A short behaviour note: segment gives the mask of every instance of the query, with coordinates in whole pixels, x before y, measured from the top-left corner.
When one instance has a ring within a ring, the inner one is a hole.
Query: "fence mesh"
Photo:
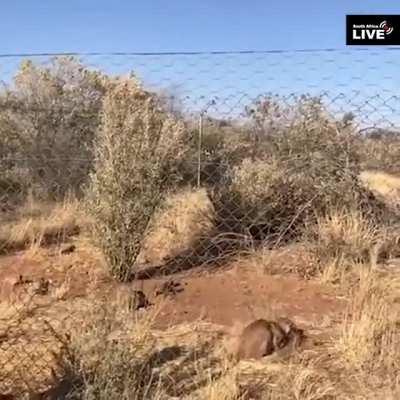
[[[356,176],[361,170],[374,168],[395,172],[399,170],[400,104],[399,49],[382,49],[343,50],[164,54],[0,56],[0,72],[3,86],[0,93],[0,269],[0,394],[42,390],[57,373],[55,357],[60,345],[56,332],[63,331],[80,318],[85,307],[77,296],[68,305],[63,301],[65,281],[69,275],[64,270],[49,279],[26,254],[44,246],[55,260],[46,263],[57,270],[58,257],[71,257],[61,244],[81,231],[81,221],[71,220],[65,208],[54,206],[72,195],[80,201],[96,159],[93,142],[101,120],[103,100],[107,90],[103,82],[116,76],[137,77],[145,89],[156,93],[162,109],[184,123],[189,148],[179,165],[181,192],[170,199],[167,213],[159,217],[158,225],[144,241],[143,250],[138,259],[142,278],[206,265],[219,266],[239,252],[245,252],[259,245],[274,245],[298,237],[298,230],[315,210],[323,212],[322,198],[330,204],[355,200],[345,197],[348,192],[354,193],[373,208],[369,194],[361,189]],[[46,204],[47,215],[43,216],[43,204],[39,211],[33,203],[33,197]]]

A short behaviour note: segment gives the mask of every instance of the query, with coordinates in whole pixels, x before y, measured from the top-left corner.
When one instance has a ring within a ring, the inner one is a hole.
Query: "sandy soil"
[[[0,387],[0,393],[9,391],[11,382],[22,387],[25,383],[15,377],[19,367],[30,372],[31,385],[44,385],[54,372],[50,367],[53,353],[58,348],[51,343],[47,325],[42,321],[49,321],[53,327],[65,330],[72,324],[79,322],[79,312],[83,310],[83,301],[93,294],[111,299],[134,289],[143,290],[152,305],[140,313],[147,313],[162,303],[161,311],[155,323],[156,327],[164,329],[173,325],[201,320],[220,326],[227,331],[237,329],[255,318],[269,318],[284,316],[291,318],[310,335],[331,334],[331,329],[339,319],[346,302],[338,297],[332,289],[314,281],[302,279],[293,274],[265,274],[252,263],[242,263],[212,272],[203,270],[154,279],[118,285],[108,277],[99,258],[87,249],[78,247],[74,252],[62,256],[57,248],[41,249],[39,253],[32,255],[27,251],[0,257],[0,361],[8,367],[2,369],[4,387]],[[284,255],[277,252],[271,260],[271,264],[284,263],[290,269],[290,263],[299,262],[299,258],[286,250]],[[177,286],[176,293],[156,295],[162,284],[172,279]],[[48,293],[37,294],[34,289],[40,279],[49,282]],[[31,365],[36,365],[36,370],[31,369]]]

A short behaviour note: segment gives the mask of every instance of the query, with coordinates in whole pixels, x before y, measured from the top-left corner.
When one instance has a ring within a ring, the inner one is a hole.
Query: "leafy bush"
[[[116,81],[110,88],[105,98],[101,127],[97,135],[95,171],[90,175],[90,186],[88,192],[89,210],[95,221],[95,238],[103,252],[113,276],[121,280],[127,279],[132,272],[132,268],[140,251],[143,237],[153,214],[162,201],[166,189],[178,179],[177,167],[185,149],[183,124],[169,116],[158,108],[155,96],[143,90],[134,78]]]
[[[0,93],[0,158],[8,160],[11,169],[20,169],[22,163],[16,159],[24,159],[23,169],[27,171],[29,178],[25,183],[33,187],[38,195],[62,196],[71,189],[76,191],[87,178],[93,159],[92,151],[94,135],[99,123],[103,97],[106,89],[106,77],[97,72],[88,70],[73,57],[59,57],[51,60],[50,65],[46,66],[36,65],[30,61],[24,61],[14,79],[14,84]]]
[[[223,123],[221,127],[221,121],[215,120],[211,118],[204,118],[203,123],[203,129],[200,147],[200,181],[201,185],[206,186],[219,185],[223,180],[227,170],[230,167],[239,163],[246,157],[250,157],[253,147],[248,134],[244,128],[233,124]],[[185,183],[191,185],[197,185],[199,156],[199,127],[197,123],[190,127],[190,150],[183,161],[181,168],[184,178]]]
[[[284,210],[282,206],[287,199],[289,186],[287,178],[290,178],[283,167],[274,160],[267,161],[259,160],[253,160],[246,158],[241,164],[231,170],[229,177],[229,183],[215,192],[213,197],[219,218],[219,229],[249,234],[260,239],[275,231],[282,218],[287,218],[283,214],[293,214],[297,208],[290,211],[286,206]]]
[[[4,211],[11,210],[15,204],[20,203],[24,199],[27,194],[26,187],[22,181],[21,183],[21,177],[13,171],[8,170],[4,170],[0,175],[0,205],[1,203],[0,211]],[[1,162],[0,165],[1,168]]]
[[[302,97],[297,101],[294,109],[286,113],[287,118],[283,121],[281,113],[278,122],[267,124],[272,129],[260,136],[261,142],[254,157],[244,159],[240,165],[227,172],[227,185],[217,189],[214,200],[221,219],[226,221],[225,229],[242,230],[259,239],[264,239],[274,234],[287,237],[295,237],[302,233],[302,229],[306,223],[315,223],[317,216],[324,216],[332,209],[338,207],[349,210],[355,209],[374,214],[379,208],[377,203],[371,203],[372,195],[358,180],[359,164],[355,143],[357,138],[353,131],[341,123],[331,119],[318,99]],[[258,115],[258,130],[268,122],[260,124]],[[261,103],[258,113],[262,113],[264,109]]]

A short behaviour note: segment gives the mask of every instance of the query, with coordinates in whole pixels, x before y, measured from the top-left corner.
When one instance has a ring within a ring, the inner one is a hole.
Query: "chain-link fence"
[[[219,266],[238,254],[260,246],[276,246],[301,237],[302,229],[316,213],[324,213],[329,207],[350,205],[355,202],[377,218],[382,218],[379,200],[373,199],[357,178],[361,170],[372,169],[399,172],[400,90],[398,48],[380,50],[361,49],[344,50],[162,54],[67,55],[55,57],[48,55],[0,56],[0,71],[3,87],[0,93],[0,210],[0,278],[2,282],[0,308],[0,394],[13,390],[22,392],[36,388],[37,377],[43,386],[58,373],[54,358],[61,340],[53,340],[59,327],[64,329],[79,318],[73,313],[84,307],[77,299],[67,306],[62,301],[63,273],[51,281],[40,275],[24,257],[24,251],[35,246],[53,248],[81,231],[83,222],[74,218],[57,219],[66,209],[56,209],[54,205],[73,195],[78,203],[83,198],[89,179],[99,162],[95,139],[104,118],[104,101],[114,77],[137,78],[144,89],[156,94],[160,112],[170,115],[184,127],[185,148],[173,168],[178,177],[166,206],[149,222],[150,232],[145,238],[137,260],[140,278],[205,266]],[[43,210],[25,206],[33,198],[46,203],[47,217],[43,217]],[[55,295],[49,295],[49,285],[55,285]]]

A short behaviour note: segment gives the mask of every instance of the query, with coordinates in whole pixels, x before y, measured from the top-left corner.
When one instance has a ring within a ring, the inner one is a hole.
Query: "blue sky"
[[[179,87],[180,94],[189,96],[197,108],[202,107],[212,98],[217,97],[217,107],[230,115],[239,110],[258,94],[269,91],[286,94],[329,91],[329,97],[338,111],[353,108],[362,111],[367,119],[377,111],[379,115],[400,114],[400,101],[391,97],[400,93],[399,65],[400,51],[388,51],[379,47],[361,53],[345,47],[345,14],[352,13],[400,14],[400,0],[373,1],[367,0],[298,1],[280,0],[273,1],[261,0],[236,1],[218,0],[151,0],[131,1],[126,0],[12,1],[3,1],[0,29],[0,54],[71,52],[144,52],[242,50],[280,50],[332,48],[342,49],[338,52],[263,54],[255,55],[217,56],[85,57],[83,62],[115,72],[136,71],[146,83],[159,87]],[[1,58],[0,73],[3,77],[13,72],[21,59]],[[365,105],[367,95],[371,100]]]
[[[331,1],[315,0],[304,1],[298,0],[250,0],[246,1],[208,0],[81,0],[58,1],[50,0],[31,1],[11,0],[2,2],[0,32],[0,53],[83,51],[111,52],[116,51],[165,51],[277,49],[344,47],[344,19],[346,13],[400,13],[400,4],[398,0],[375,1],[367,0],[335,0]]]

